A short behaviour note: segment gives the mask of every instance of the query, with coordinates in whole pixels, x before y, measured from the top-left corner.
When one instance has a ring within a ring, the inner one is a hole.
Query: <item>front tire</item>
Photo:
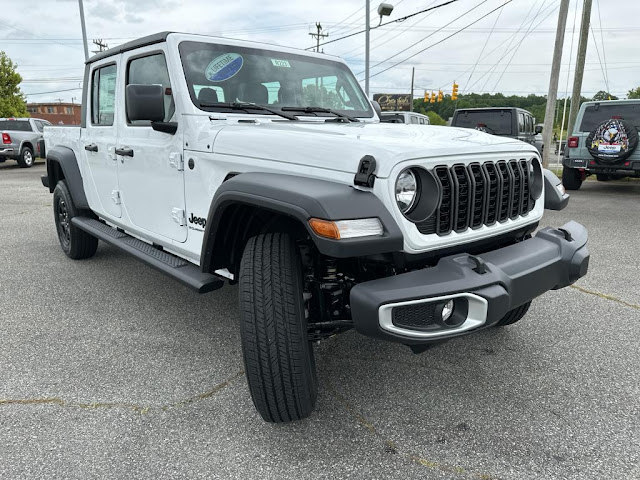
[[[582,181],[582,175],[580,171],[576,169],[564,166],[562,174],[562,182],[566,190],[577,190],[581,187]]]
[[[73,217],[78,216],[78,212],[74,204],[69,191],[64,181],[60,180],[56,186],[53,193],[53,199],[54,219],[59,240],[62,249],[68,257],[76,260],[90,258],[95,254],[98,246],[98,239],[94,237],[73,225],[71,221]]]
[[[315,406],[317,395],[317,381],[312,344],[308,341],[307,324],[303,299],[303,282],[302,267],[299,250],[290,236],[283,233],[269,233],[252,237],[247,243],[241,260],[239,280],[239,308],[242,346],[246,375],[253,403],[265,421],[279,423],[300,420],[310,415]]]
[[[20,156],[17,161],[21,168],[30,168],[34,163],[35,159],[33,151],[30,147],[26,146],[27,147],[23,147],[20,153]]]

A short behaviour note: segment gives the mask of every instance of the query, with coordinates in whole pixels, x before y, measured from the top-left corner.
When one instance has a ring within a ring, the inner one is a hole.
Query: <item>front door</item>
[[[116,100],[116,92],[118,76],[118,61],[111,57],[101,63],[92,64],[92,69],[90,77],[89,104],[86,114],[86,128],[81,129],[81,153],[84,157],[93,183],[100,202],[99,213],[107,217],[120,218],[122,213],[121,202],[118,181],[118,167],[116,161],[115,151],[117,138],[117,127],[115,121],[119,109]]]
[[[188,229],[186,219],[181,135],[155,131],[149,121],[129,121],[126,114],[126,98],[124,107],[118,116],[119,122],[118,149],[116,150],[119,172],[119,182],[125,212],[128,219],[135,228],[147,231],[157,236],[180,242],[186,241]],[[175,115],[175,106],[171,90],[171,84],[164,51],[156,45],[123,54],[121,60],[122,68],[125,72],[119,85],[124,99],[127,84],[161,84],[165,91],[165,121],[171,121]]]

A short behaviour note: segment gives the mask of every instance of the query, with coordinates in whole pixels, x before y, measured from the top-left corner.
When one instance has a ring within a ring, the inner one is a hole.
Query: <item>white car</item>
[[[426,125],[430,125],[430,121],[428,116],[419,113],[402,111],[383,111],[380,116],[380,121],[384,123],[396,123],[409,124]]]
[[[265,421],[284,422],[306,418],[314,408],[318,389],[312,343],[352,328],[365,335],[404,344],[419,352],[428,344],[515,322],[524,316],[532,299],[551,289],[563,288],[585,275],[589,259],[586,229],[573,221],[558,229],[537,229],[545,207],[560,209],[569,201],[556,176],[544,170],[534,146],[468,129],[409,125],[405,128],[384,124],[345,63],[336,57],[270,45],[177,33],[158,33],[97,54],[85,66],[82,126],[75,128],[46,127],[47,173],[41,181],[53,194],[54,219],[62,251],[73,260],[92,257],[101,239],[203,294],[221,287],[225,281],[239,284],[239,316],[246,374],[254,404]]]

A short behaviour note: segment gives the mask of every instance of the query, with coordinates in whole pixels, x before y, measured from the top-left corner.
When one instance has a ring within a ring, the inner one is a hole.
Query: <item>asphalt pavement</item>
[[[51,194],[39,184],[44,164],[23,170],[11,162],[0,164],[0,479],[178,478],[307,479],[329,478],[516,479],[640,479],[640,182],[585,182],[564,211],[547,213],[542,223],[558,226],[573,218],[588,227],[592,257],[589,275],[572,287],[548,293],[535,300],[526,318],[516,325],[450,341],[416,356],[405,346],[371,340],[352,332],[326,340],[315,348],[320,388],[317,409],[308,420],[286,425],[265,424],[254,410],[243,373],[235,286],[200,296],[102,242],[94,259],[72,262],[61,251],[54,229]]]

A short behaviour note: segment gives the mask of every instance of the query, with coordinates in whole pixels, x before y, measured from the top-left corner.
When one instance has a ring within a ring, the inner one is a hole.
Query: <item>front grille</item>
[[[428,330],[437,327],[435,319],[435,313],[436,303],[422,303],[393,307],[392,312],[392,323],[398,327],[416,330]]]
[[[431,234],[446,235],[453,231],[460,233],[470,228],[478,228],[484,225],[488,226],[526,215],[534,208],[535,202],[530,195],[529,161],[525,159],[502,160],[497,162],[473,163],[468,165],[458,164],[451,166],[436,166],[432,172],[440,186],[441,196],[438,208],[430,218],[416,225],[421,234]]]

